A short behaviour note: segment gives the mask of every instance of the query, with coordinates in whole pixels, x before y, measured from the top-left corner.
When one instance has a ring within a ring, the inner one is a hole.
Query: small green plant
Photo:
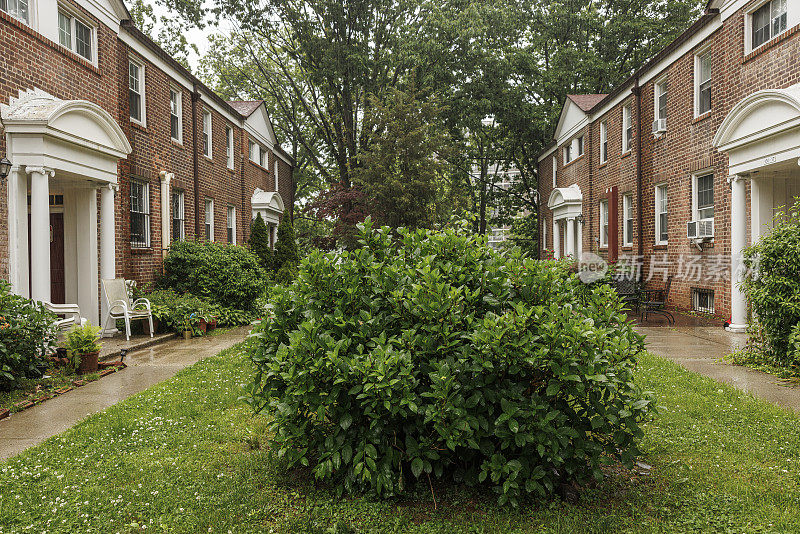
[[[76,363],[82,355],[101,351],[101,345],[99,341],[101,328],[88,324],[81,326],[73,326],[67,333],[63,346]]]

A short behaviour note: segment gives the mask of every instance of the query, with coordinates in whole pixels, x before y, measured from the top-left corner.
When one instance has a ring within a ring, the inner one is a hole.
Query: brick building
[[[252,216],[259,211],[272,229],[272,238],[285,205],[292,203],[292,160],[279,146],[263,102],[225,102],[131,24],[129,12],[120,0],[0,0],[0,128],[0,155],[12,160],[11,172],[0,188],[0,276],[10,281],[15,292],[38,300],[79,304],[83,315],[99,325],[100,305],[99,280],[119,276],[145,283],[156,279],[162,259],[172,240],[201,239],[242,244],[247,240]]]
[[[676,307],[717,313],[732,318],[731,330],[742,330],[747,322],[747,304],[735,280],[741,279],[741,251],[770,229],[774,215],[800,194],[800,40],[800,2],[785,0],[710,0],[703,15],[689,28],[608,95],[571,95],[565,103],[552,143],[539,157],[541,248],[560,256],[591,251],[605,258],[640,265],[645,283],[662,284],[666,274],[674,275],[669,300]]]

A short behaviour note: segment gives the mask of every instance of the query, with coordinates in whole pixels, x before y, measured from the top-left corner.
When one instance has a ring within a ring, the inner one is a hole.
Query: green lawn
[[[84,421],[73,429],[0,465],[0,532],[397,532],[456,533],[660,531],[773,532],[800,531],[800,421],[795,415],[688,372],[674,364],[650,355],[641,357],[639,379],[644,386],[657,392],[662,412],[646,428],[645,461],[653,465],[651,476],[638,476],[616,469],[602,486],[584,491],[578,504],[531,503],[514,512],[496,506],[494,496],[455,487],[435,487],[439,506],[435,511],[426,486],[402,501],[376,502],[366,498],[335,499],[303,472],[286,473],[266,456],[262,417],[254,418],[237,399],[251,369],[240,345],[195,365],[170,380]]]

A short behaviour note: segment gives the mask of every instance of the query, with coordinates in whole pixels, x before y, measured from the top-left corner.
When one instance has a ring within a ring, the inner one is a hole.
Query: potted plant
[[[98,358],[101,347],[99,340],[99,335],[101,328],[87,324],[83,326],[74,326],[67,333],[64,347],[73,359],[74,363],[78,369],[79,374],[84,374],[97,371],[98,367]]]
[[[184,339],[188,340],[192,338],[192,327],[190,321],[190,316],[185,316],[182,323],[182,334]]]

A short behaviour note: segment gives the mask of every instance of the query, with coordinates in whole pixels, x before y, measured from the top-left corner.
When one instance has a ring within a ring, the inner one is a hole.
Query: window
[[[259,154],[260,146],[255,143],[251,140],[249,140],[249,158],[251,162],[258,164],[259,162]]]
[[[577,156],[575,157],[581,157],[584,153],[584,138],[585,137],[581,136],[577,138]]]
[[[185,239],[185,222],[184,199],[184,192],[175,190],[171,196],[172,225],[172,240],[177,242]]]
[[[204,109],[203,116],[203,151],[204,155],[210,158],[212,157],[212,116],[210,112]]]
[[[28,0],[0,0],[0,11],[3,11],[7,13],[12,17],[26,23],[28,22]]]
[[[268,169],[268,154],[266,150],[262,147],[260,149],[260,165],[263,167]]]
[[[634,218],[633,217],[633,197],[631,194],[623,195],[623,217],[624,221],[623,234],[623,243],[628,246],[632,245],[633,241]]]
[[[784,32],[787,27],[787,0],[772,0],[767,2],[751,14],[751,49],[754,50],[768,41]]]
[[[65,12],[59,10],[58,15],[58,25],[59,43],[66,48],[79,55],[93,63],[94,33],[93,28],[89,26],[82,21]]]
[[[599,215],[600,225],[600,247],[608,247],[609,222],[609,218],[608,201],[604,200],[600,202],[600,211]]]
[[[556,187],[557,166],[557,157],[553,155],[552,160],[552,186],[554,190],[557,186]]]
[[[144,67],[132,60],[129,60],[129,96],[130,118],[137,123],[144,124],[145,120],[143,91],[144,87]]]
[[[571,162],[573,158],[572,157],[572,144],[571,142],[566,145],[563,148],[564,159],[564,163],[565,165]]]
[[[695,100],[696,116],[699,116],[711,110],[711,58],[710,51],[701,55],[696,56],[695,79]]]
[[[149,184],[137,181],[130,181],[130,236],[131,246],[137,248],[145,248],[150,246],[150,227],[149,194]]]
[[[546,250],[547,248],[547,220],[543,218],[543,222],[541,226],[542,230],[541,235],[542,233],[542,250]]]
[[[170,89],[170,118],[171,138],[178,142],[182,142],[182,92],[175,89]]]
[[[632,122],[631,109],[629,105],[625,105],[622,110],[623,120],[622,145],[622,153],[628,152],[631,148],[633,136],[633,127]]]
[[[713,174],[709,173],[704,175],[698,175],[694,177],[694,220],[714,218],[714,193]]]
[[[607,139],[607,124],[604,120],[600,124],[600,163],[605,163],[607,160],[608,140]]]
[[[205,237],[207,241],[214,241],[214,201],[211,199],[205,199]]]
[[[569,143],[565,145],[563,149],[564,153],[564,159],[565,165],[583,155],[584,151],[584,136],[580,136],[572,139]]]
[[[227,235],[228,243],[235,244],[236,242],[236,227],[235,222],[236,218],[235,213],[235,206],[228,206],[227,211]]]
[[[655,226],[655,234],[656,244],[666,244],[668,241],[668,211],[667,188],[667,184],[662,184],[655,187],[655,211],[656,215]]]
[[[277,192],[279,188],[279,166],[277,158],[276,157],[274,164],[274,179],[275,191]]]
[[[714,290],[694,288],[692,290],[692,302],[693,310],[706,313],[714,313]]]
[[[654,113],[656,119],[667,119],[667,81],[663,81],[655,84],[654,95],[654,107],[655,105]]]
[[[234,141],[233,130],[231,126],[226,126],[226,149],[227,165],[229,169],[234,169]]]

